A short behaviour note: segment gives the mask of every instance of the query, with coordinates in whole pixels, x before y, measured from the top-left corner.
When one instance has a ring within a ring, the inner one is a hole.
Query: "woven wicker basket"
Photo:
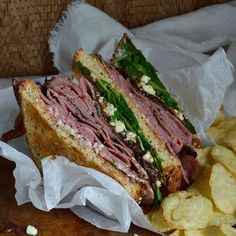
[[[0,0],[0,46],[1,50],[0,57],[0,77],[8,76],[25,75],[45,74],[56,73],[56,69],[52,65],[52,57],[48,51],[48,38],[51,30],[61,15],[62,12],[71,0]],[[155,20],[165,18],[170,16],[179,15],[199,8],[211,4],[227,2],[229,0],[141,0],[88,0],[89,3],[101,9],[129,28],[140,26],[154,21]]]

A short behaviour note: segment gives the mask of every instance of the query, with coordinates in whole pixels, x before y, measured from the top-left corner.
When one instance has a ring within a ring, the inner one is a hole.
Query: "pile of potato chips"
[[[150,215],[150,222],[162,232],[172,236],[236,236],[236,228],[232,227],[236,224],[236,117],[226,118],[221,111],[218,115],[213,125],[207,130],[207,134],[216,142],[216,146],[212,147],[208,147],[198,150],[198,158],[202,166],[201,172],[195,182],[185,191],[179,191],[166,197],[159,208],[154,210]]]

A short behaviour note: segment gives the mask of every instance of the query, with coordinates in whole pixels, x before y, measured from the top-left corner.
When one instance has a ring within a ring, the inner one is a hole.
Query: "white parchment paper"
[[[141,209],[138,205],[129,195],[120,184],[111,178],[95,170],[88,168],[79,166],[71,162],[66,157],[58,157],[54,158],[50,157],[44,158],[42,162],[43,177],[30,157],[18,151],[12,147],[0,141],[0,155],[16,163],[16,168],[14,171],[14,176],[16,181],[15,186],[17,191],[15,195],[18,205],[31,201],[36,208],[46,211],[49,211],[54,208],[70,208],[75,214],[100,228],[116,231],[127,232],[129,228],[131,221],[135,224],[150,230],[155,231],[146,219]]]

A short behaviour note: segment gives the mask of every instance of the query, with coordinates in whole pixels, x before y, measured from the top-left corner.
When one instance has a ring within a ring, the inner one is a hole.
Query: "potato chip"
[[[211,166],[207,164],[202,171],[203,172],[200,172],[197,178],[193,184],[189,187],[188,191],[191,192],[202,195],[210,200],[212,200],[211,192],[209,183],[211,172]]]
[[[154,221],[160,220],[155,226],[163,231],[161,232],[167,232],[176,229],[170,236],[231,236],[236,235],[236,229],[230,225],[236,225],[236,118],[231,118],[225,117],[222,111],[219,112],[213,125],[209,128],[207,132],[215,141],[218,145],[215,147],[208,147],[197,150],[198,154],[198,158],[202,168],[194,183],[189,187],[187,191],[181,191],[171,194],[164,199],[161,205],[163,210],[160,209],[152,215]]]
[[[236,154],[230,150],[222,146],[217,145],[217,146],[214,147],[212,151],[212,155],[214,159],[222,164],[226,167],[235,175],[236,175]]]
[[[236,236],[236,228],[233,228],[231,225],[227,224],[222,224],[220,228],[223,233],[228,236]]]
[[[186,230],[184,235],[187,236],[225,236],[225,234],[219,229],[221,228],[215,227],[209,227],[205,229],[193,230]]]
[[[177,230],[175,231],[168,236],[184,236],[184,232],[179,230]]]
[[[229,214],[234,214],[236,210],[236,177],[235,177],[222,165],[218,163],[217,163],[212,167],[212,171],[210,179],[210,184],[212,195],[214,202],[218,209],[219,209],[223,212]]]
[[[214,209],[213,215],[210,220],[209,225],[216,226],[221,226],[223,224],[235,225],[236,223],[236,215],[227,214],[223,213],[216,209]]]
[[[204,197],[200,195],[192,193],[185,191],[179,191],[168,196],[162,201],[163,215],[164,217],[170,225],[177,229],[194,229],[203,228],[207,226],[210,219],[213,213],[211,201]]]
[[[236,151],[236,128],[234,128],[234,129],[230,131],[230,132],[226,134],[224,141],[224,145],[225,144],[230,147],[234,150],[235,153]],[[235,124],[236,126],[236,121]]]
[[[158,229],[159,231],[163,232],[167,232],[171,230],[172,229],[173,229],[168,223],[163,216],[163,211],[161,207],[158,209],[154,209],[150,216],[150,220],[152,225]]]
[[[236,124],[236,117],[227,117],[223,120],[221,120],[216,123],[213,123],[213,125],[205,131],[217,144],[223,145],[225,142],[226,137],[229,135],[229,141],[233,142],[233,140],[231,140],[231,138],[229,134],[232,132],[236,132],[235,130]]]
[[[204,148],[199,149],[195,150],[197,151],[197,158],[199,161],[202,167],[203,166],[204,166],[208,164],[212,164],[216,162],[212,159],[211,155],[212,149],[212,147],[206,147]]]
[[[227,118],[224,114],[224,110],[222,106],[221,108],[217,114],[215,118],[214,123],[213,122],[212,126],[215,126],[219,123],[223,121]]]

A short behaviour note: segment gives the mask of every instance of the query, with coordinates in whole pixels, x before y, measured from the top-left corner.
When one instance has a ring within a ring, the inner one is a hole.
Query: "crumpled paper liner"
[[[49,211],[54,208],[69,208],[78,216],[100,228],[122,232],[127,232],[132,221],[134,224],[152,231],[156,231],[149,223],[138,204],[132,198],[120,184],[111,178],[95,170],[77,165],[64,157],[47,157],[42,160],[42,175],[31,158],[13,148],[7,144],[0,141],[0,155],[7,159],[15,162],[16,166],[14,171],[16,194],[16,200],[19,205],[30,201],[35,207],[44,211]]]

